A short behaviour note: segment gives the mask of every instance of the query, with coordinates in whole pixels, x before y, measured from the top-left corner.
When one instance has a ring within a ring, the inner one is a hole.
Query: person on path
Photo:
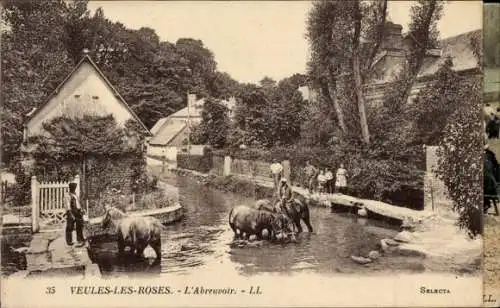
[[[274,189],[276,193],[279,197],[279,186],[282,175],[283,167],[277,160],[278,159],[273,159],[273,163],[270,167],[274,183]]]
[[[304,172],[306,176],[306,186],[310,194],[311,193],[312,193],[314,189],[314,184],[315,178],[317,171],[315,167],[311,164],[309,160],[306,163],[306,167],[304,168]]]
[[[80,247],[84,246],[85,240],[83,234],[83,228],[84,222],[83,215],[83,211],[80,205],[76,192],[77,184],[75,183],[69,183],[69,193],[65,196],[66,214],[66,228],[65,232],[66,242],[69,246],[73,245],[72,234],[76,228],[77,243],[76,247]]]
[[[343,164],[340,164],[340,166],[337,171],[336,176],[335,186],[336,190],[337,191],[343,194],[347,193],[346,192],[347,184],[347,170],[345,169]]]
[[[321,170],[317,178],[318,183],[318,187],[319,193],[323,193],[325,190],[325,185],[327,180],[326,179],[324,170]]]
[[[330,169],[331,168],[326,168],[325,177],[326,181],[325,185],[326,187],[325,192],[329,194],[333,193],[333,174]]]

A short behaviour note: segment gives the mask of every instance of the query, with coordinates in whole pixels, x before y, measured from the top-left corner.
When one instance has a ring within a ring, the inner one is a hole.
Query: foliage
[[[483,132],[481,119],[482,97],[482,86],[481,78],[463,83],[458,93],[449,93],[461,101],[460,105],[449,119],[444,132],[444,139],[439,143],[440,147],[437,174],[444,181],[453,202],[453,207],[460,214],[458,224],[462,228],[467,229],[471,236],[482,234],[482,180]]]
[[[237,102],[234,114],[234,121],[229,140],[230,145],[236,147],[243,144],[250,147],[263,148],[267,147],[293,144],[299,138],[301,125],[305,116],[306,102],[297,88],[305,84],[305,77],[297,74],[277,83],[273,80],[269,78],[265,78],[261,81],[262,86],[249,84],[241,86],[237,96]]]
[[[177,156],[177,164],[178,168],[197,171],[199,172],[206,173],[211,169],[212,169],[213,165],[212,157],[211,153],[204,153],[204,155],[194,155],[190,154],[178,153]]]
[[[223,104],[209,97],[204,104],[201,115],[202,119],[199,125],[192,134],[192,142],[195,144],[206,144],[216,148],[221,148],[225,146],[230,123],[229,122],[229,116],[227,107]]]
[[[437,145],[442,138],[445,126],[448,118],[458,107],[462,102],[462,98],[456,94],[461,93],[463,84],[463,78],[459,77],[457,72],[453,70],[453,64],[451,59],[447,59],[442,66],[434,76],[434,79],[430,82],[420,91],[410,107],[411,109],[410,114],[415,119],[414,128],[414,138],[416,143],[430,145]]]

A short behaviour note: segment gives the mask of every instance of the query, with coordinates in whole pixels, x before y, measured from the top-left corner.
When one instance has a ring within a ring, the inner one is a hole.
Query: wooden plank
[[[63,191],[64,191],[62,187],[61,189],[58,190],[59,194],[59,208],[64,208],[64,202],[63,200],[64,196]]]
[[[42,212],[45,211],[46,207],[45,209],[46,204],[45,191],[45,189],[43,188],[40,189],[41,194],[41,198]]]
[[[55,205],[54,207],[54,188],[48,188],[49,192],[49,207],[50,209],[54,209]]]

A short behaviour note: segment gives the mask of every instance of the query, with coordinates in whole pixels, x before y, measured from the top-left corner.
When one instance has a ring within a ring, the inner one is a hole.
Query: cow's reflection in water
[[[125,248],[125,251],[121,254],[117,254],[118,246],[116,242],[107,242],[103,243],[99,243],[99,248],[91,255],[92,259],[98,260],[100,269],[104,276],[108,276],[108,274],[113,273],[113,276],[121,276],[124,274],[128,276],[140,277],[143,276],[159,275],[161,272],[161,265],[159,262],[155,262],[155,258],[146,258],[143,254],[142,256],[131,253],[129,248]]]

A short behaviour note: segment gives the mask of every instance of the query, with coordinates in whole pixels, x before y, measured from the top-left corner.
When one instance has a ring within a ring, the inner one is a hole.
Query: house
[[[421,89],[430,81],[441,66],[448,58],[452,60],[453,64],[453,69],[461,74],[472,76],[480,76],[480,72],[477,59],[474,53],[471,43],[471,39],[482,41],[482,30],[476,30],[440,40],[438,48],[428,50],[422,66],[410,94],[409,103],[411,103]],[[366,95],[367,101],[372,106],[378,106],[382,101],[385,92],[390,86],[406,63],[405,57],[412,39],[409,35],[402,35],[402,26],[389,22],[386,25],[386,37],[373,64],[375,73],[371,78],[372,82],[366,86]]]
[[[188,94],[186,107],[166,117],[159,120],[151,129],[153,136],[148,143],[147,155],[154,157],[165,157],[168,162],[175,162],[179,150],[186,147],[189,143],[190,126],[198,125],[201,121],[202,117],[201,113],[205,102],[205,98],[197,99],[195,94]],[[236,100],[232,98],[221,102],[229,109],[229,116],[231,119]],[[191,145],[189,151],[194,154],[202,154],[203,146],[195,145]]]
[[[34,174],[41,178],[45,177],[51,180],[57,180],[59,166],[53,170],[36,170],[34,160],[32,156],[33,146],[28,143],[30,137],[40,135],[47,135],[43,128],[43,123],[55,118],[63,116],[70,118],[82,118],[86,115],[104,116],[113,115],[119,127],[124,127],[129,120],[137,122],[144,137],[151,136],[150,132],[89,56],[85,54],[83,58],[51,94],[45,102],[28,114],[24,127],[24,143],[21,149],[24,161],[25,171],[30,174]],[[129,157],[122,157],[112,162],[106,162],[106,166],[102,166],[98,158],[89,158],[86,166],[80,168],[78,172],[84,172],[80,175],[87,191],[91,195],[91,185],[97,188],[104,179],[94,176],[98,171],[105,171],[106,181],[115,187],[119,187],[127,192],[131,186],[132,168],[133,160]],[[138,141],[132,137],[128,137],[127,143]]]

